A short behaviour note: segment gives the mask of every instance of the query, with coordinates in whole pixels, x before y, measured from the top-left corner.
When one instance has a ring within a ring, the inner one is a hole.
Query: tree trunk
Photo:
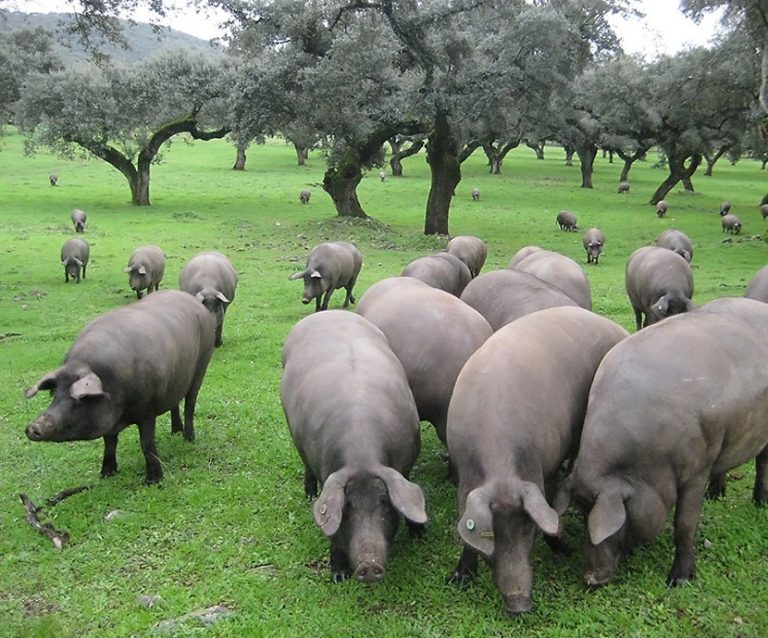
[[[597,146],[590,144],[585,144],[585,145],[576,149],[576,152],[579,158],[582,178],[581,187],[584,188],[593,188],[592,182],[592,178],[594,167],[594,161],[597,154]]]
[[[297,143],[294,143],[294,147],[297,157],[297,164],[300,166],[304,166],[306,162],[308,155],[308,149],[305,147]]]
[[[703,153],[706,163],[707,167],[704,173],[705,176],[712,176],[714,166],[719,159],[723,156],[728,149],[728,146],[721,146],[713,157],[707,153]]]
[[[484,144],[483,149],[488,159],[489,167],[490,167],[489,172],[492,174],[501,174],[501,168],[506,155],[513,149],[519,145],[519,141],[509,141],[501,147],[497,146],[492,143]]]
[[[565,156],[565,166],[573,166],[573,156],[575,152],[574,148],[570,146],[564,146]]]
[[[331,196],[338,215],[345,217],[367,218],[368,216],[362,208],[357,197],[356,189],[363,177],[362,166],[358,153],[349,148],[342,156],[336,166],[329,167],[324,175],[323,188]]]
[[[236,159],[234,164],[231,170],[241,171],[245,171],[246,157],[245,148],[238,147],[236,151]]]
[[[458,144],[452,134],[446,115],[439,112],[436,117],[434,129],[430,135],[426,145],[427,157],[431,172],[431,186],[427,203],[425,223],[425,235],[437,234],[448,235],[449,231],[448,223],[450,204],[456,187],[461,180],[461,166],[458,156],[459,152]]]
[[[629,173],[635,161],[645,158],[648,148],[644,147],[639,147],[631,156],[620,149],[616,149],[616,154],[622,159],[624,163],[619,180],[620,182],[629,180]]]
[[[668,153],[668,165],[670,173],[653,195],[649,203],[654,206],[668,194],[679,181],[687,178],[690,183],[690,178],[695,172],[701,161],[701,155],[695,154],[690,157],[690,162],[688,167],[685,166],[685,157],[680,157]]]
[[[526,141],[526,145],[534,151],[537,160],[545,160],[544,153],[544,142],[536,142]]]
[[[390,142],[393,154],[390,160],[391,171],[393,176],[401,177],[403,172],[402,164],[402,160],[418,153],[424,145],[424,140],[419,139],[415,140],[411,140],[410,146],[403,149],[404,141],[396,140],[394,144],[392,139]]]

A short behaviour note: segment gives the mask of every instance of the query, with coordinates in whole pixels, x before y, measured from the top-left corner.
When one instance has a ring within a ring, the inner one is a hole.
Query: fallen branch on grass
[[[41,523],[38,516],[39,508],[24,494],[18,494],[25,508],[27,522],[42,535],[48,537],[57,549],[61,549],[65,543],[69,541],[69,536],[67,532],[58,530],[49,523]]]

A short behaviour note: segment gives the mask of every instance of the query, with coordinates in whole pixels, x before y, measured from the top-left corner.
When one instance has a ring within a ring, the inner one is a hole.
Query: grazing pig
[[[564,306],[579,306],[576,302],[564,292],[531,274],[515,270],[498,270],[482,274],[470,282],[464,290],[460,298],[465,303],[473,308],[486,319],[494,331],[523,316],[545,308]]]
[[[58,175],[53,173],[49,175],[49,182],[51,186],[57,186],[58,179]]]
[[[217,348],[222,345],[222,334],[224,318],[229,305],[234,301],[236,288],[238,280],[237,273],[228,258],[219,252],[212,251],[198,254],[188,261],[182,269],[179,278],[179,285],[180,289],[196,296],[214,317],[216,322],[215,344]]]
[[[291,275],[288,280],[303,279],[305,284],[302,303],[307,304],[313,299],[317,302],[315,311],[327,310],[330,297],[336,289],[346,288],[346,295],[343,307],[348,307],[350,303],[356,303],[352,291],[360,272],[362,265],[362,256],[360,252],[352,243],[341,242],[328,242],[315,246],[309,254],[305,270]]]
[[[62,366],[44,376],[24,394],[29,399],[42,390],[51,390],[53,402],[25,431],[31,441],[66,441],[105,438],[101,477],[109,477],[117,472],[116,451],[119,433],[130,424],[138,424],[142,451],[146,461],[146,483],[151,484],[161,480],[163,474],[155,443],[156,417],[170,410],[173,433],[183,431],[185,440],[194,441],[193,419],[196,400],[214,347],[214,319],[195,298],[182,291],[163,291],[138,302],[105,313],[88,324],[67,353]],[[179,405],[184,398],[184,422],[182,427]]]
[[[618,183],[617,189],[617,193],[629,193],[630,191],[630,183],[626,181],[622,181]]]
[[[445,291],[455,296],[460,296],[465,287],[472,279],[472,275],[468,266],[454,254],[445,252],[418,258],[410,262],[401,272],[401,276],[416,278],[435,288]]]
[[[70,239],[65,242],[61,249],[61,261],[64,268],[65,279],[65,283],[68,283],[70,277],[74,278],[79,285],[81,278],[85,279],[86,275],[86,269],[89,259],[89,244],[85,240],[76,237]]]
[[[75,208],[71,213],[71,218],[76,232],[83,233],[84,229],[87,218],[87,214],[83,211],[79,209]]]
[[[287,337],[282,353],[283,371],[280,388],[281,401],[294,443],[304,464],[304,488],[308,498],[317,495],[318,480],[322,483],[322,490],[313,507],[315,521],[331,542],[330,563],[332,581],[339,582],[351,576],[360,581],[377,583],[386,575],[389,546],[399,524],[399,513],[404,516],[413,532],[421,531],[427,519],[423,491],[407,479],[421,447],[417,409],[402,366],[393,353],[383,333],[365,318],[350,312],[331,310],[306,317],[296,324]]]
[[[731,204],[730,202],[726,200],[721,203],[719,213],[721,217],[727,215],[729,212],[731,208]]]
[[[665,216],[668,210],[668,203],[663,199],[656,203],[656,213],[657,217],[662,218]]]
[[[357,312],[375,324],[386,336],[394,353],[403,365],[421,419],[433,424],[441,441],[446,444],[445,430],[448,406],[455,381],[464,363],[492,333],[490,325],[478,312],[452,295],[411,277],[393,277],[377,282],[361,297]]]
[[[762,216],[763,220],[765,220],[768,215],[768,204],[764,204],[760,206],[760,212]]]
[[[131,289],[135,291],[138,299],[142,299],[142,290],[146,289],[148,294],[159,289],[159,284],[163,278],[165,265],[165,255],[159,247],[152,245],[136,248],[129,259],[128,266],[122,271],[129,274],[129,284]]]
[[[473,188],[471,192],[471,196],[473,201],[479,201],[480,199],[480,189],[476,187],[474,188]]]
[[[582,307],[588,310],[592,310],[591,288],[587,277],[583,269],[575,260],[555,252],[542,250],[530,254],[518,263],[514,269],[531,274],[564,292]]]
[[[635,314],[637,330],[655,323],[669,316],[686,312],[692,309],[693,279],[691,268],[685,259],[673,251],[655,246],[647,246],[638,249],[631,254],[626,265],[625,282],[629,299]]]
[[[557,214],[556,219],[556,224],[559,225],[561,230],[566,231],[574,231],[578,229],[576,216],[573,212],[567,211],[562,211]]]
[[[739,217],[731,214],[727,214],[722,217],[721,223],[723,232],[728,232],[731,234],[740,234],[742,227],[742,223]]]
[[[387,176],[386,172],[382,171],[379,174],[379,178],[381,182],[382,182],[386,181],[387,177]]]
[[[669,249],[683,257],[689,263],[692,261],[693,253],[693,247],[692,243],[686,234],[681,231],[674,229],[668,229],[660,234],[655,241],[656,246],[663,248]]]
[[[445,251],[457,257],[467,265],[473,278],[479,274],[485,262],[487,255],[487,247],[485,242],[481,239],[475,236],[458,236],[451,239],[446,246]]]
[[[610,582],[621,559],[635,547],[652,541],[663,529],[669,511],[674,507],[674,560],[666,582],[671,586],[684,584],[695,576],[694,540],[709,477],[720,477],[728,470],[756,457],[756,476],[753,498],[757,505],[768,505],[768,394],[765,390],[765,363],[768,358],[768,305],[750,299],[722,298],[699,307],[683,317],[674,317],[626,338],[606,355],[593,380],[578,455],[571,474],[564,482],[555,500],[555,509],[561,514],[573,498],[586,517],[589,540],[585,547],[585,582],[592,587]]]
[[[531,553],[537,528],[553,536],[559,529],[559,518],[548,502],[554,497],[559,469],[566,460],[575,457],[593,375],[605,353],[629,334],[614,322],[578,307],[562,307],[542,310],[523,317],[499,330],[468,360],[457,380],[449,408],[447,429],[449,453],[458,473],[458,531],[465,547],[450,580],[463,583],[475,577],[478,553],[490,564],[507,613],[514,614],[530,611],[533,575]]]
[[[311,197],[311,191],[307,190],[302,190],[299,195],[299,199],[301,204],[307,204],[309,201]]]
[[[515,269],[520,262],[524,259],[531,254],[535,252],[539,252],[543,250],[541,247],[533,245],[528,245],[519,249],[513,256],[510,260],[507,267],[510,269]]]
[[[768,266],[765,266],[758,271],[751,279],[748,284],[745,297],[761,301],[768,303]]]
[[[605,235],[597,228],[592,228],[585,232],[583,239],[583,245],[585,249],[587,257],[587,264],[592,263],[597,264],[605,242]]]

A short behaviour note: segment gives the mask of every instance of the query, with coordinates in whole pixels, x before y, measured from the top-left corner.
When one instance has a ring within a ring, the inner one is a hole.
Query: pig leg
[[[641,329],[642,325],[642,311],[636,308],[634,308],[634,312],[636,321],[636,330],[638,331]]]
[[[335,540],[331,540],[330,562],[331,574],[331,580],[336,583],[342,582],[350,576],[351,571],[348,560],[345,553]]]
[[[137,299],[141,299],[142,298],[142,294],[141,290],[136,290]]]
[[[712,500],[716,500],[725,496],[726,490],[726,474],[724,473],[710,475],[710,477],[706,495],[707,499]]]
[[[184,428],[183,432],[185,440],[193,443],[195,439],[194,420],[194,414],[197,397],[203,381],[208,361],[203,364],[201,361],[191,383],[190,388],[185,397],[184,408]]]
[[[321,308],[321,310],[327,310],[328,308],[330,298],[335,289],[333,288],[329,288],[325,293],[322,303]]]
[[[673,564],[667,580],[668,586],[674,586],[683,585],[694,578],[696,571],[694,551],[694,542],[702,507],[702,503],[706,487],[707,475],[694,478],[686,485],[679,488],[675,509],[674,531],[675,547],[675,554]]]
[[[756,475],[753,493],[753,500],[757,506],[768,505],[768,445],[756,456]]]
[[[478,556],[475,551],[465,546],[460,557],[455,570],[451,573],[447,579],[448,583],[463,585],[470,583],[476,575],[478,564]]]
[[[315,299],[316,303],[316,308],[315,312],[319,312],[323,309],[322,306],[321,301],[322,295],[318,295]]]
[[[65,267],[65,283],[68,283],[69,279],[69,274]]]
[[[86,265],[83,265],[82,270],[82,278],[85,279],[86,277]]]
[[[356,278],[346,286],[346,295],[345,300],[343,306],[344,308],[348,307],[350,303],[355,304],[356,300],[352,292],[354,286],[356,282]]]
[[[183,427],[180,415],[179,403],[170,409],[171,417],[172,435],[183,431]]]
[[[415,538],[421,538],[425,534],[426,528],[425,524],[416,523],[406,520],[406,524],[410,537]]]
[[[309,469],[305,467],[304,480],[304,486],[305,496],[310,499],[316,497],[318,493],[318,485],[317,480],[313,473]]]
[[[157,453],[155,439],[155,430],[156,420],[154,415],[143,420],[138,423],[141,447],[146,460],[146,477],[145,481],[147,485],[154,484],[162,480],[163,474],[161,463]]]
[[[106,478],[117,473],[116,448],[117,450],[118,436],[116,435],[111,435],[109,436],[104,436],[104,450],[102,466],[100,474],[101,478]]]

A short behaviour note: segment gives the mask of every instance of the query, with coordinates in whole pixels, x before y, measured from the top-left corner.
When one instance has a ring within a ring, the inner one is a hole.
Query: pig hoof
[[[109,468],[107,469],[102,469],[100,473],[100,478],[104,479],[113,476],[117,473],[117,469],[115,468]]]
[[[602,576],[592,573],[586,573],[584,579],[585,585],[591,589],[595,589],[607,584],[611,579],[608,577]]]
[[[409,521],[406,522],[409,534],[412,538],[422,538],[424,535],[427,527],[423,524],[413,523]]]
[[[468,585],[472,581],[474,577],[474,573],[470,571],[462,570],[457,569],[450,574],[446,579],[446,583],[455,585],[462,586]]]
[[[334,583],[339,583],[343,582],[348,579],[350,574],[348,570],[331,570],[331,581]]]

